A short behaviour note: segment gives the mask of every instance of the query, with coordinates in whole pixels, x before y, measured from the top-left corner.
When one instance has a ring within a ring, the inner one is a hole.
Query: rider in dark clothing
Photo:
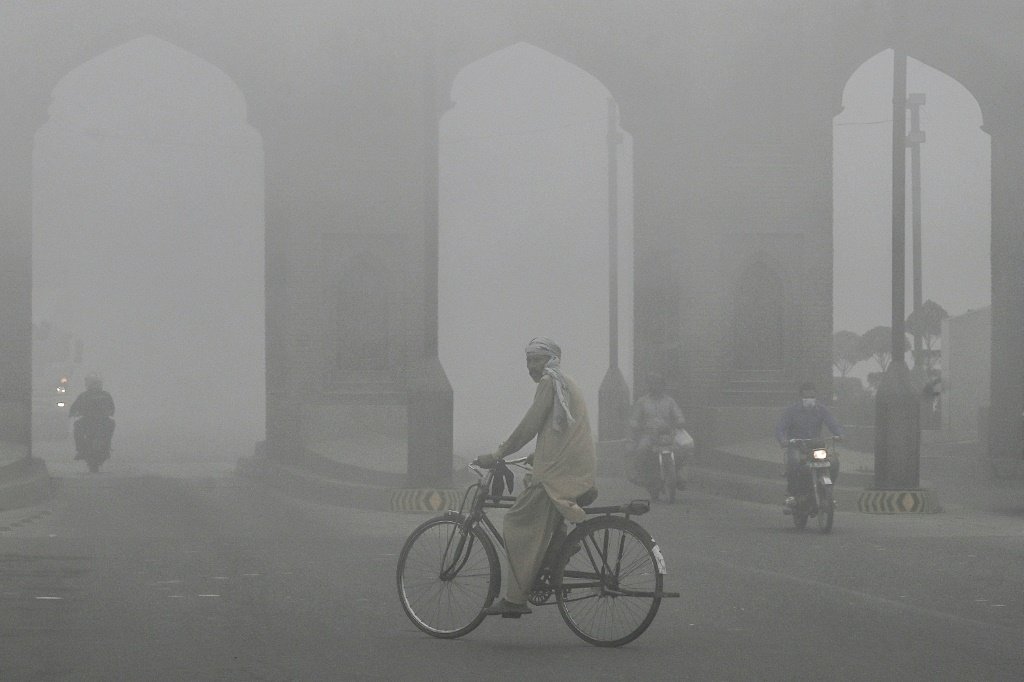
[[[85,378],[86,390],[77,397],[70,407],[69,417],[81,417],[74,422],[74,436],[77,454],[76,459],[80,459],[83,453],[88,449],[87,438],[94,433],[102,435],[108,450],[116,422],[111,418],[115,411],[114,403],[110,394],[102,389],[102,379],[93,375]]]
[[[799,490],[800,459],[798,450],[789,444],[789,439],[820,439],[822,426],[826,426],[833,435],[842,437],[841,427],[826,407],[817,403],[815,386],[811,383],[803,383],[800,388],[801,401],[787,408],[776,425],[775,435],[780,446],[786,450],[785,458],[787,482],[787,491],[786,506],[792,506],[795,502],[795,496]],[[835,481],[838,472],[838,462],[834,461],[832,469],[832,477]]]

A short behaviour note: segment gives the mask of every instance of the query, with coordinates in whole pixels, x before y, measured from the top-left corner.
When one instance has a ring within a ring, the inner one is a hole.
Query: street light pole
[[[630,404],[630,391],[619,366],[619,323],[618,310],[619,278],[618,251],[619,241],[618,218],[618,152],[622,137],[619,127],[617,106],[614,99],[608,97],[607,154],[608,160],[608,237],[609,277],[609,367],[599,389],[598,412],[598,441],[612,441],[626,438],[626,426]]]
[[[925,134],[920,128],[920,109],[926,102],[925,93],[911,93],[907,100],[907,106],[910,111],[911,127],[906,141],[911,151],[911,184],[913,256],[913,315],[919,316],[923,298],[922,291],[922,230],[921,201],[921,146],[925,141]],[[923,343],[920,320],[914,329],[914,371],[923,382],[921,373],[924,368]]]
[[[915,490],[919,488],[920,434],[920,400],[911,380],[905,360],[905,294],[906,162],[907,140],[906,122],[907,102],[906,85],[907,55],[901,44],[902,36],[897,32],[894,53],[892,179],[892,360],[883,376],[876,396],[875,425],[875,488],[886,490]]]
[[[894,52],[892,197],[892,362],[904,361],[905,349],[905,244],[906,182],[906,90],[907,54],[902,48],[897,47]]]

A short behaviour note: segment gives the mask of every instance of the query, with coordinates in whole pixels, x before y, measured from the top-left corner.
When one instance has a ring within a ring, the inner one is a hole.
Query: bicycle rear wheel
[[[438,517],[424,523],[414,530],[406,541],[399,556],[397,571],[397,586],[400,600],[405,613],[419,629],[432,636],[442,638],[455,638],[467,634],[478,626],[485,617],[483,610],[492,603],[501,587],[500,563],[492,541],[476,526],[468,533],[464,533],[461,517]]]
[[[645,631],[653,620],[660,605],[663,583],[664,562],[656,543],[644,529],[634,522],[618,517],[601,517],[581,523],[564,541],[555,572],[554,585],[559,610],[568,627],[584,641],[597,646],[620,646],[632,641]]]

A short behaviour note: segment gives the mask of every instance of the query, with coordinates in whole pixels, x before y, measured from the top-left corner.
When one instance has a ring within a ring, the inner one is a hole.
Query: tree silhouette
[[[930,298],[916,311],[911,313],[906,320],[906,328],[909,333],[921,336],[925,352],[923,357],[926,369],[931,370],[939,353],[933,350],[935,342],[941,335],[941,324],[943,320],[949,317],[948,312]]]
[[[849,371],[857,364],[871,356],[863,353],[860,347],[860,336],[853,332],[845,330],[840,330],[833,335],[832,356],[833,365],[841,377],[845,378]]]
[[[867,358],[873,358],[884,374],[892,360],[892,328],[885,326],[879,326],[871,329],[861,336],[858,346],[859,351]],[[905,336],[904,341],[904,350],[909,350],[910,345]]]

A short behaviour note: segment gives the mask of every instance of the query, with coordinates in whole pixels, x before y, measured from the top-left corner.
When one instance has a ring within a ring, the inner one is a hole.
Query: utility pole
[[[892,203],[892,362],[905,360],[905,257],[906,175],[906,91],[907,53],[901,48],[895,48],[894,53],[893,131]]]
[[[598,422],[598,441],[620,440],[626,438],[626,427],[630,405],[630,391],[619,366],[619,334],[618,301],[619,285],[618,244],[619,240],[618,219],[618,153],[622,138],[619,126],[617,106],[613,98],[609,98],[607,139],[608,161],[608,226],[609,280],[609,367],[599,389]]]
[[[885,490],[919,490],[920,436],[920,398],[913,385],[905,359],[906,209],[907,94],[906,89],[907,55],[902,45],[902,24],[898,24],[895,33],[893,93],[892,198],[892,360],[884,374],[876,396],[874,488]]]
[[[913,314],[918,315],[922,305],[922,258],[921,173],[920,160],[921,146],[925,141],[925,134],[920,128],[920,108],[926,103],[926,95],[922,93],[911,93],[907,100],[907,106],[910,111],[911,126],[907,139],[907,145],[911,151],[911,178],[913,261]],[[923,341],[919,322],[914,332],[914,372],[920,381],[924,382],[923,370],[925,365]]]

